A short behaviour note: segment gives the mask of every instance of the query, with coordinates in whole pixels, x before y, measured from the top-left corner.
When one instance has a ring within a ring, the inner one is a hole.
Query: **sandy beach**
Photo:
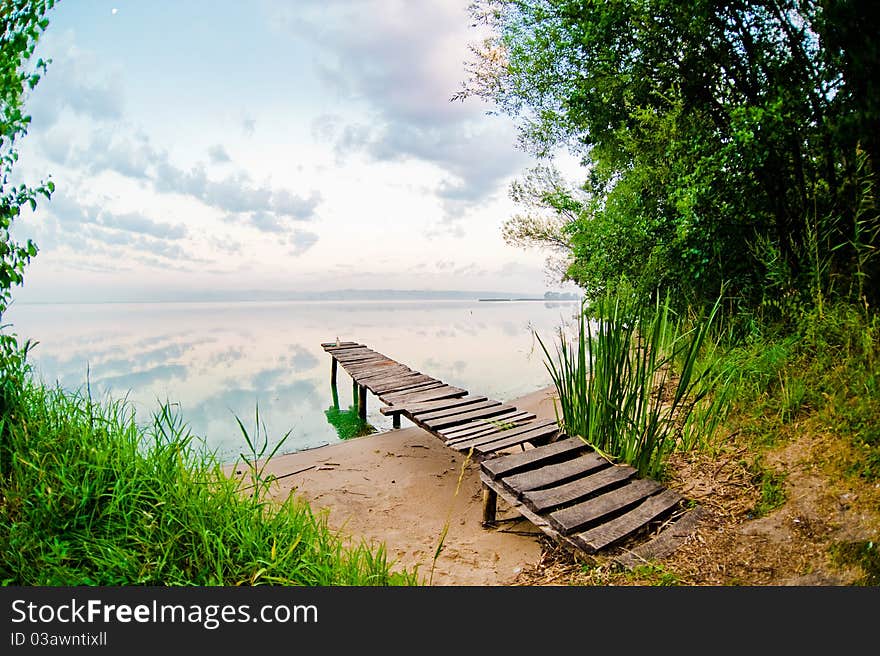
[[[424,584],[451,586],[468,585],[489,586],[509,584],[523,567],[537,563],[541,554],[540,531],[498,502],[498,526],[488,529],[481,526],[482,503],[478,464],[466,461],[466,455],[444,446],[441,440],[403,419],[401,428],[307,451],[275,457],[266,470],[279,478],[272,491],[281,499],[292,493],[306,499],[315,511],[326,511],[329,525],[355,542],[385,543],[389,560],[412,571],[415,567]],[[510,401],[519,408],[532,411],[540,417],[555,418],[552,386]],[[435,563],[433,557],[442,540],[443,548]]]

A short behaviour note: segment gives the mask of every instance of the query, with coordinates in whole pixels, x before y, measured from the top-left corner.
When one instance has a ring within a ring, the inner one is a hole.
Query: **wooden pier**
[[[555,420],[539,419],[535,414],[446,383],[408,367],[357,342],[334,342],[321,345],[331,356],[331,383],[335,386],[339,364],[351,377],[361,419],[366,420],[367,391],[372,392],[383,404],[379,412],[392,418],[394,428],[399,428],[401,416],[440,439],[451,449],[471,454],[480,465],[483,488],[483,525],[494,525],[498,496],[550,537],[569,548],[591,554],[643,538],[643,542],[623,551],[618,560],[627,566],[671,552],[691,529],[699,514],[680,495],[649,479],[639,478],[632,467],[609,462],[579,438],[564,435]],[[648,541],[644,541],[661,527],[663,531]]]

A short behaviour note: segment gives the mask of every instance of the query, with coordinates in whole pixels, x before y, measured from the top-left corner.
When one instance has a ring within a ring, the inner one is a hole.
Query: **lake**
[[[29,357],[37,375],[47,384],[82,390],[88,380],[93,398],[127,398],[142,423],[166,401],[174,404],[185,424],[225,462],[235,461],[247,445],[235,420],[237,415],[253,436],[257,408],[271,448],[290,430],[278,453],[286,453],[338,442],[345,436],[339,421],[354,414],[351,380],[340,366],[335,403],[330,381],[330,357],[320,343],[339,340],[360,342],[416,370],[467,390],[504,401],[538,390],[551,383],[535,333],[551,348],[560,325],[569,324],[579,308],[578,302],[445,300],[409,301],[320,301],[13,305],[3,319],[19,337],[39,341]],[[380,400],[368,393],[368,424],[380,431],[391,429],[391,419],[379,414]]]

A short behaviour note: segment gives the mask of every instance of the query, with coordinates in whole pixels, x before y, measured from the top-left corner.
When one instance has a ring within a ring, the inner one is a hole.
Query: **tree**
[[[38,37],[48,25],[45,15],[54,4],[54,0],[5,0],[0,7],[1,34],[0,38],[0,330],[4,330],[3,316],[11,299],[12,287],[21,284],[25,267],[38,251],[31,239],[22,244],[16,242],[11,235],[12,224],[26,205],[35,210],[39,195],[49,199],[55,188],[50,180],[32,187],[25,184],[12,185],[11,179],[18,157],[15,143],[26,134],[30,118],[21,111],[27,92],[33,91],[48,63],[38,59],[33,70],[26,70],[25,66],[33,54]],[[25,361],[30,342],[19,345],[15,335],[0,331],[0,478],[7,472],[9,428],[19,406],[26,373]]]
[[[530,170],[522,180],[514,181],[510,187],[509,197],[524,208],[524,212],[515,215],[503,223],[502,235],[505,242],[511,245],[526,248],[539,248],[549,251],[546,267],[549,274],[561,280],[566,280],[572,257],[572,249],[567,232],[577,219],[587,199],[578,189],[572,189],[555,167],[542,165]]]
[[[50,179],[32,187],[24,183],[15,185],[10,182],[18,157],[15,144],[27,133],[30,117],[23,112],[23,105],[29,91],[33,91],[49,63],[39,58],[31,71],[26,69],[39,37],[49,24],[45,14],[55,5],[55,0],[5,0],[0,10],[2,25],[2,39],[0,43],[0,323],[11,299],[12,287],[22,284],[25,267],[37,253],[37,246],[29,239],[24,244],[15,242],[10,232],[14,221],[20,216],[22,208],[28,206],[36,210],[38,196],[49,199],[55,188]]]
[[[594,294],[625,279],[645,296],[659,286],[668,289],[681,305],[711,305],[723,287],[747,311],[780,297],[809,294],[818,275],[843,292],[878,273],[877,238],[880,221],[873,200],[873,181],[878,163],[878,105],[874,73],[880,63],[877,26],[859,17],[869,15],[865,0],[738,0],[733,2],[654,0],[480,0],[472,6],[472,16],[492,28],[490,37],[478,49],[460,98],[479,95],[518,120],[522,146],[543,157],[562,143],[580,155],[589,172],[585,187],[589,200],[566,230],[573,258],[565,274]],[[859,285],[867,301],[880,302],[880,286]]]

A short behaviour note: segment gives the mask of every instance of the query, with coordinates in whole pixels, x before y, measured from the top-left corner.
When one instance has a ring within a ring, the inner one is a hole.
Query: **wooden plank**
[[[487,460],[481,463],[481,469],[487,473],[492,479],[543,463],[550,462],[561,457],[570,457],[575,451],[592,450],[584,441],[577,437],[570,437],[551,444],[526,451],[522,453],[510,454]]]
[[[378,382],[383,379],[398,377],[402,375],[419,373],[403,365],[396,365],[394,366],[365,368],[355,375],[359,382]]]
[[[365,358],[355,361],[351,361],[337,360],[351,376],[356,376],[365,371],[371,369],[376,369],[383,365],[383,363],[396,364],[392,361],[382,358]]]
[[[385,389],[391,389],[398,385],[403,385],[415,382],[422,382],[429,378],[423,374],[416,372],[404,372],[398,372],[392,375],[373,378],[362,379],[358,379],[359,383],[368,387],[375,393]]]
[[[501,414],[515,408],[512,406],[503,404],[495,405],[495,406],[447,417],[418,422],[433,430],[453,425],[460,424],[472,419],[481,418],[486,418]]]
[[[703,506],[697,506],[686,511],[662,529],[660,533],[647,542],[623,553],[615,558],[617,562],[629,569],[670,555],[691,535],[706,512]]]
[[[573,458],[541,466],[518,473],[508,475],[501,480],[505,485],[520,497],[527,491],[540,489],[564,483],[576,477],[581,477],[590,472],[610,466],[606,460],[593,451],[585,454],[576,454]]]
[[[435,381],[430,383],[425,383],[416,388],[395,392],[384,393],[379,396],[383,401],[389,404],[405,403],[410,401],[429,400],[440,398],[437,394],[445,394],[449,393],[453,394],[462,395],[468,392],[465,390],[447,385],[439,381]]]
[[[549,424],[542,426],[536,422],[524,424],[515,428],[510,428],[506,429],[496,427],[496,429],[488,433],[481,431],[458,437],[446,441],[446,446],[456,449],[462,446],[468,448],[482,444],[486,444],[492,441],[504,439],[515,439],[524,435],[526,440],[543,430],[552,430]],[[526,418],[535,419],[535,414],[526,415]]]
[[[630,511],[608,522],[573,536],[573,540],[587,553],[594,553],[614,543],[635,533],[647,524],[673,508],[681,499],[680,494],[668,489],[647,499]]]
[[[541,490],[531,490],[524,493],[523,498],[524,503],[537,512],[542,512],[553,507],[580,500],[592,494],[602,491],[610,486],[619,484],[631,477],[637,472],[634,468],[624,465],[613,465],[608,462],[609,466],[585,477],[557,486]]]
[[[386,358],[384,355],[367,348],[359,348],[341,351],[336,351],[331,354],[333,358],[344,362],[355,361],[364,358]]]
[[[373,383],[367,382],[366,386],[370,388],[375,394],[381,394],[385,392],[408,389],[426,382],[436,382],[436,379],[423,374],[415,374],[417,375],[406,376],[378,383]]]
[[[413,377],[407,380],[402,380],[396,383],[389,383],[388,385],[376,386],[374,393],[378,395],[381,395],[387,392],[407,391],[421,387],[428,383],[439,382],[435,379],[425,376],[424,378],[420,377]]]
[[[483,435],[476,435],[470,438],[451,443],[447,441],[446,446],[460,450],[473,448],[478,454],[518,445],[537,440],[545,436],[554,435],[559,429],[554,426],[545,426],[514,435],[510,435],[511,431],[500,431]]]
[[[333,354],[339,352],[356,348],[361,348],[366,349],[367,347],[361,344],[354,342],[342,342],[337,346],[335,343],[331,344],[322,344],[322,348],[329,353]]]
[[[359,347],[343,350],[332,351],[331,356],[338,359],[344,360],[348,360],[366,357],[388,357],[381,353],[365,347]]]
[[[379,357],[382,355],[367,348],[355,348],[351,349],[331,352],[331,356],[343,362],[349,362],[368,357]]]
[[[431,411],[426,411],[419,413],[410,413],[417,421],[427,421],[442,418],[493,407],[501,405],[501,401],[490,399],[467,405]]]
[[[404,366],[391,360],[380,358],[364,360],[353,364],[342,362],[343,367],[352,375],[357,376],[369,371],[384,371],[397,366]]]
[[[462,445],[466,448],[493,440],[509,437],[514,430],[523,426],[518,425],[513,428],[503,428],[489,424],[487,428],[483,428],[479,430],[473,430],[466,434],[458,436],[453,439],[445,441],[446,446],[457,449]],[[510,415],[507,414],[498,416],[505,423],[511,421]],[[526,414],[522,417],[524,421],[529,421],[535,418],[535,414]]]
[[[511,437],[504,437],[485,443],[475,445],[475,450],[480,457],[493,453],[506,449],[519,446],[530,443],[536,446],[552,442],[557,439],[560,432],[558,427],[549,426],[545,429],[533,431],[533,432]]]
[[[446,441],[444,445],[452,448],[456,448],[456,443],[464,441],[501,433],[503,429],[481,421],[479,426],[475,428],[473,427],[465,434],[457,437],[455,441]],[[478,422],[472,422],[466,425],[473,426],[471,425]]]
[[[420,372],[414,372],[405,368],[389,368],[385,371],[374,369],[364,370],[360,372],[349,372],[353,379],[357,380],[359,383],[364,384],[368,382],[373,383],[377,383],[384,379],[391,379],[410,374],[415,374]]]
[[[496,492],[510,507],[510,509],[520,514],[551,538],[559,541],[574,550],[579,550],[580,547],[564,536],[560,534],[541,516],[533,512],[516,499],[516,498],[497,481],[490,478],[485,472],[480,472],[480,478],[481,482],[488,487]]]
[[[442,436],[449,442],[453,442],[468,437],[473,437],[468,433],[477,429],[489,427],[498,428],[490,424],[485,420],[478,420],[473,423],[479,426],[473,426],[468,429],[455,428],[459,430],[440,431]],[[557,423],[553,420],[542,420],[509,429],[508,435],[515,435],[530,430]]]
[[[622,486],[600,495],[583,501],[572,506],[551,512],[548,516],[550,523],[559,531],[564,534],[568,534],[585,529],[589,525],[604,517],[627,508],[661,490],[662,486],[655,481],[647,479],[635,479]]]
[[[385,414],[392,412],[401,412],[405,411],[411,414],[417,414],[421,412],[435,411],[485,401],[488,397],[475,395],[466,395],[468,396],[450,397],[439,400],[427,402],[407,404],[397,404],[380,408],[380,413]]]
[[[475,420],[460,427],[456,426],[451,428],[461,428],[461,430],[447,432],[440,432],[441,437],[445,438],[447,445],[459,440],[481,436],[487,434],[518,429],[531,422],[536,418],[536,414],[523,411],[512,411],[487,420]],[[512,424],[512,427],[505,428],[492,423],[497,420],[506,425]]]
[[[423,390],[396,392],[391,392],[383,395],[389,405],[399,404],[411,402],[411,398],[415,398],[419,395],[434,391],[444,391],[437,388],[442,388],[445,390],[455,390],[463,394],[468,392],[455,388],[438,381],[431,388],[427,387]]]
[[[409,379],[417,377],[431,378],[419,372],[404,369],[386,375],[382,375],[360,379],[364,384],[379,387],[399,381],[408,381]]]
[[[364,356],[363,358],[352,360],[337,360],[349,371],[355,373],[360,373],[365,370],[396,365],[403,366],[399,363],[383,356]]]
[[[488,400],[485,395],[469,394],[424,402],[418,402],[402,404],[408,413],[415,415],[427,412],[439,410],[482,402]]]

